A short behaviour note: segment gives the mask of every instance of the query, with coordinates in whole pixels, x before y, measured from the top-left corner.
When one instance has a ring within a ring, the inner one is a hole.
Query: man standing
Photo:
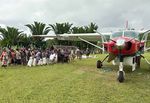
[[[16,49],[16,62],[17,64],[21,64],[21,54],[19,50],[20,49]]]
[[[89,48],[86,48],[85,55],[86,53],[86,58],[88,58],[90,54],[90,52]]]

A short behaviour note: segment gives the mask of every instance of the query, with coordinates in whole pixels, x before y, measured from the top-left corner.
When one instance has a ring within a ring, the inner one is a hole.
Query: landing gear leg
[[[140,68],[140,64],[141,56],[137,56],[136,59],[137,68]]]
[[[135,62],[132,66],[132,71],[135,71],[136,67],[136,63]]]
[[[132,71],[135,71],[137,63],[136,62],[136,58],[134,56],[133,60]]]
[[[125,78],[124,79],[125,75],[125,72],[123,70],[123,62],[120,62],[119,67],[118,76],[118,80],[120,83],[124,82]]]

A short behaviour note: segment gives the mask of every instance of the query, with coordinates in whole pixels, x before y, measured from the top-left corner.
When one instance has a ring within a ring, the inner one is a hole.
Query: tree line
[[[98,26],[96,24],[91,22],[89,25],[85,26],[73,26],[73,24],[68,22],[62,23],[49,24],[47,25],[41,22],[36,22],[36,21],[32,24],[26,24],[25,26],[30,29],[31,36],[29,35],[28,35],[22,31],[21,31],[17,28],[8,26],[5,28],[0,27],[0,43],[1,47],[10,47],[14,46],[21,47],[32,47],[30,46],[37,48],[45,48],[52,45],[72,45],[80,47],[82,49],[87,47],[92,48],[91,46],[81,41],[70,41],[64,40],[64,41],[56,39],[52,40],[49,40],[45,41],[43,37],[35,38],[31,37],[32,34],[33,35],[46,35],[51,31],[52,31],[57,35],[66,33],[70,34],[71,33],[95,33],[96,30],[97,32]]]

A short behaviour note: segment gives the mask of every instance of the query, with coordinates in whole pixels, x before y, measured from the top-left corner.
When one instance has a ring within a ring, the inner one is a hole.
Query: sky
[[[27,24],[31,24],[35,21],[42,22],[46,24],[53,24],[57,22],[59,23],[66,22],[73,23],[74,26],[82,26],[90,24],[90,22],[92,22],[96,23],[99,27],[98,31],[111,31],[115,29],[124,28],[127,20],[129,23],[129,27],[131,27],[137,29],[150,29],[150,0],[0,0],[1,7],[0,8],[0,24],[2,27],[5,26],[12,26],[20,29],[25,31],[29,30],[23,25]]]

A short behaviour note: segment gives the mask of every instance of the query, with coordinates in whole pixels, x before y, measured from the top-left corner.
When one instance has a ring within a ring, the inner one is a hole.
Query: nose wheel
[[[124,82],[125,78],[125,72],[123,70],[123,58],[120,58],[121,63],[120,61],[119,65],[118,78],[117,79],[120,83]],[[97,65],[98,70],[100,68],[102,68],[103,64],[103,63],[106,59],[106,57],[107,59],[109,55],[107,55],[103,60],[103,61],[98,60],[96,65]]]
[[[98,60],[96,65],[97,65],[98,70],[100,68],[102,68],[103,64],[103,62],[107,59],[109,55],[107,55],[102,61]]]
[[[99,68],[103,68],[101,67],[103,66],[101,61],[99,59],[97,62],[97,66],[98,70]]]
[[[125,78],[125,74],[124,71],[118,71],[118,78],[117,78],[120,83],[124,82]]]

